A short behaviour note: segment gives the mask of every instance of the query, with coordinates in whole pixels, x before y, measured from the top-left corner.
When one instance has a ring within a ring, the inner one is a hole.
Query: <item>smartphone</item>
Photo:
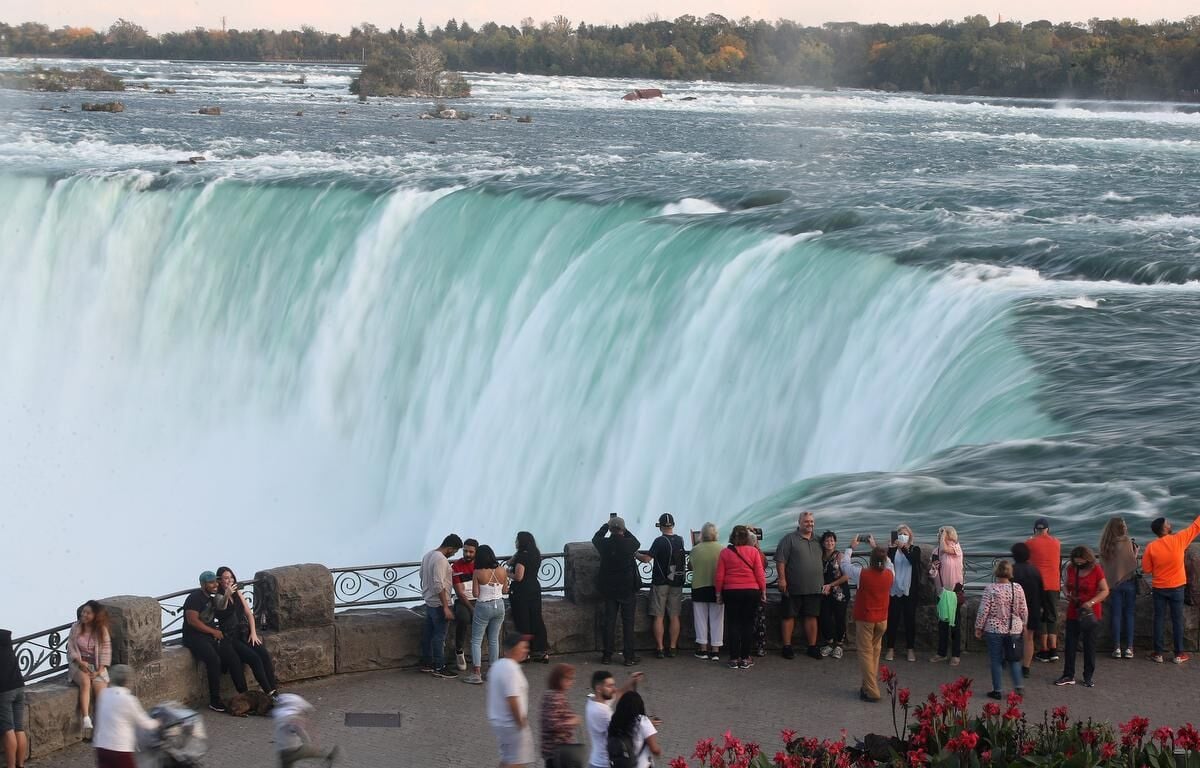
[[[870,539],[872,538],[871,534],[865,533],[859,533],[856,538],[856,543],[869,543]]]
[[[617,517],[617,513],[615,512],[611,512],[609,517],[611,518],[609,519]]]
[[[752,529],[758,540],[760,543],[763,539],[763,529],[757,527]]]
[[[890,541],[895,543],[898,539],[898,531],[893,529],[890,533]]]

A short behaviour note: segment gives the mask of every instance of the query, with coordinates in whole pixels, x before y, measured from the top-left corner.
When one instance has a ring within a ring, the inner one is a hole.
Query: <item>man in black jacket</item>
[[[624,520],[617,516],[613,516],[593,535],[592,542],[600,556],[598,579],[598,590],[605,600],[603,664],[610,664],[614,649],[617,613],[619,609],[623,627],[623,656],[625,666],[631,666],[640,662],[634,651],[634,629],[636,597],[641,587],[641,578],[636,566],[636,556],[640,548],[640,543],[637,538],[627,531]]]

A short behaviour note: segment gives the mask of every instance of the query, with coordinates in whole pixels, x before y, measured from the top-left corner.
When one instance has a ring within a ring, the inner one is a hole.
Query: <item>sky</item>
[[[154,33],[198,27],[219,28],[224,15],[230,28],[296,28],[307,23],[325,31],[346,32],[352,26],[365,21],[386,29],[402,23],[411,28],[422,15],[427,26],[441,25],[450,17],[476,25],[489,21],[513,25],[526,16],[539,21],[561,13],[576,23],[608,24],[644,20],[649,13],[668,20],[688,13],[701,17],[711,12],[734,18],[790,19],[813,26],[829,21],[888,22],[934,22],[984,13],[988,18],[1028,22],[1046,18],[1055,22],[1131,16],[1144,21],[1182,18],[1200,12],[1193,0],[1145,0],[1136,4],[1126,0],[1059,0],[1049,11],[1044,0],[990,0],[983,6],[976,0],[911,0],[902,4],[887,0],[811,0],[801,3],[790,0],[708,0],[699,8],[689,0],[527,0],[498,2],[483,0],[443,0],[435,5],[411,0],[344,0],[336,3],[312,0],[63,0],[0,0],[0,22],[38,21],[56,27],[67,25],[105,28],[119,17],[134,21]]]

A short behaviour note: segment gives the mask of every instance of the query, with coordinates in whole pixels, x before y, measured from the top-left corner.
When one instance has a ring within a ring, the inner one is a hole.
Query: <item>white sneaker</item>
[[[90,740],[93,732],[93,722],[89,715],[82,718],[82,738],[86,741]]]
[[[834,646],[832,653],[833,659],[839,659],[843,658],[844,652],[843,648],[839,645],[840,646]]]
[[[885,654],[885,661],[893,661],[895,656],[894,649],[888,649]]]
[[[458,671],[467,671],[467,664],[465,654],[461,652],[457,652],[455,656],[456,662],[456,667]]]
[[[912,662],[916,662],[916,655],[914,649],[909,649],[907,652],[907,661]]]
[[[825,645],[820,648],[820,655],[823,657],[829,657],[833,651],[833,647],[829,645]]]
[[[939,663],[945,661],[947,661],[948,657],[940,655],[936,655],[930,658],[930,663]]]

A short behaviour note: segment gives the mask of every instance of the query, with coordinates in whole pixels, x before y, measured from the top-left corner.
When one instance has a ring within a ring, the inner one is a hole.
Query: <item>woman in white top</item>
[[[653,756],[662,755],[662,750],[657,739],[657,725],[661,725],[661,721],[654,721],[645,714],[644,701],[638,692],[630,691],[618,700],[608,730],[609,739],[618,738],[624,741],[626,747],[635,758],[637,768],[649,768],[653,763]],[[608,751],[611,760],[613,751],[611,745]]]
[[[475,568],[471,587],[475,602],[472,624],[471,648],[473,669],[472,673],[464,678],[464,682],[478,685],[483,683],[481,672],[482,642],[485,632],[488,638],[489,658],[493,664],[500,658],[499,643],[499,634],[505,615],[503,597],[509,593],[509,583],[507,569],[501,568],[493,549],[488,545],[482,545],[477,548],[475,559]]]
[[[147,715],[136,696],[126,687],[130,671],[126,665],[114,665],[109,670],[110,685],[101,691],[97,700],[97,716],[93,742],[99,768],[135,768],[134,754],[137,750],[139,733],[151,732],[159,727],[158,721]]]

